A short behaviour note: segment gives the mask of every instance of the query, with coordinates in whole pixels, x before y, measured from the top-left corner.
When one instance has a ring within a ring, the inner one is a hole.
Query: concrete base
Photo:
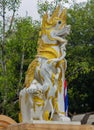
[[[20,123],[12,125],[9,125],[7,128],[1,129],[0,130],[94,130],[94,126],[92,125],[82,125],[78,124],[80,123],[76,124],[77,122],[76,123],[74,122],[67,124],[66,124],[59,122],[53,122],[55,123],[51,122],[45,122],[47,123],[39,122],[41,123],[37,122],[35,123]]]
[[[64,125],[62,124],[75,125],[81,125],[81,122],[79,121],[71,121],[67,122],[59,121],[43,121],[39,120],[41,121],[35,120],[31,122],[28,123],[33,124],[51,124],[49,125],[53,124],[52,125],[57,124],[61,124]]]

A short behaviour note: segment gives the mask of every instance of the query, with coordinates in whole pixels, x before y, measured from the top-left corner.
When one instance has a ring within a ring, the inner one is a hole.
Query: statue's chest
[[[61,51],[60,46],[52,46],[52,47],[56,52],[58,55],[59,58],[61,55]]]

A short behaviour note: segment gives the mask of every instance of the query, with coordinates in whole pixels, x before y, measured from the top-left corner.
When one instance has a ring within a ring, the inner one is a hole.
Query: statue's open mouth
[[[62,38],[64,35],[65,34],[57,34],[57,36]]]
[[[62,37],[68,35],[70,31],[70,25],[68,25],[64,27],[63,26],[62,30],[60,30],[57,34],[57,36]]]

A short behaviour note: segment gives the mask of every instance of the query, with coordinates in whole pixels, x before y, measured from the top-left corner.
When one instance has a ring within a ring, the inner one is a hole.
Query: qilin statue
[[[36,58],[33,61],[29,66],[26,74],[24,86],[25,86],[23,90],[21,90],[19,98],[22,118],[22,122],[29,122],[33,120],[43,120],[62,121],[70,121],[70,119],[66,116],[64,98],[64,90],[65,72],[67,67],[67,63],[65,58],[66,54],[66,48],[67,40],[64,38],[69,34],[70,30],[70,25],[66,25],[66,9],[62,9],[59,5],[53,13],[51,17],[46,13],[43,17],[40,35],[40,37],[38,41],[38,46]]]

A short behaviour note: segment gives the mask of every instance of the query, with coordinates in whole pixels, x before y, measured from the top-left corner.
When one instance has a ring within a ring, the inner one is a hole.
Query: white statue
[[[43,120],[62,121],[70,121],[70,119],[65,115],[64,104],[64,87],[65,73],[67,65],[65,57],[66,55],[66,47],[67,41],[64,37],[69,34],[70,30],[70,25],[66,25],[66,9],[62,10],[62,9],[59,5],[50,17],[47,13],[43,16],[42,25],[40,34],[40,38],[38,42],[38,46],[37,53],[35,60],[29,65],[26,76],[24,85],[24,89],[20,91],[20,99],[19,97],[20,103],[22,119],[22,122],[29,122],[33,120]]]

